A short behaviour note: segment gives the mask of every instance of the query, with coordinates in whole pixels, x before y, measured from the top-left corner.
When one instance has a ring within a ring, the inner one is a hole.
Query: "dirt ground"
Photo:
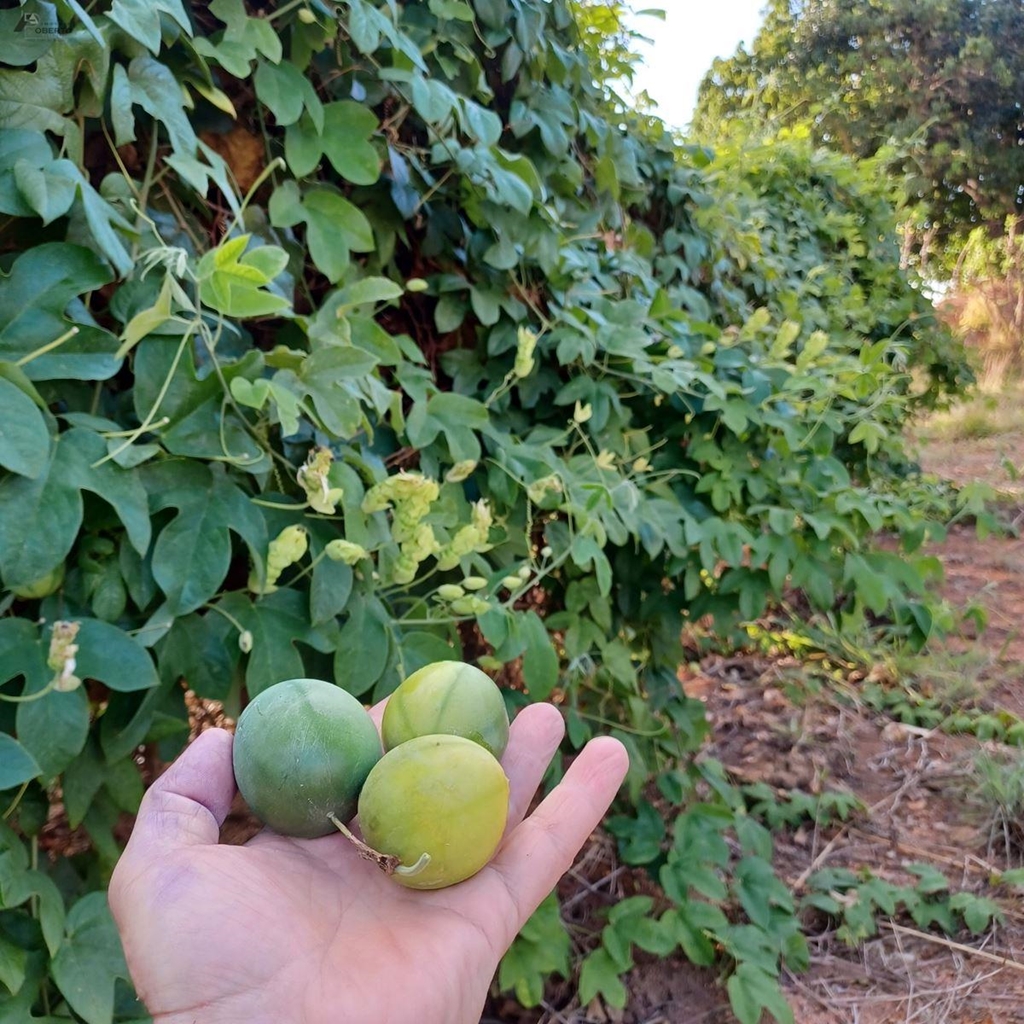
[[[841,825],[819,830],[810,825],[776,835],[776,868],[797,890],[813,871],[823,867],[866,868],[880,878],[905,884],[907,863],[929,863],[945,874],[953,891],[965,890],[998,899],[1006,919],[980,936],[920,933],[906,917],[881,922],[878,935],[852,950],[825,924],[810,933],[810,970],[785,976],[785,990],[798,1024],[1024,1024],[1024,898],[990,884],[993,874],[1024,861],[1024,829],[1003,821],[979,795],[976,762],[980,754],[1007,754],[998,744],[893,722],[853,703],[799,692],[800,663],[776,659],[711,657],[681,677],[686,693],[705,701],[714,729],[708,754],[720,760],[737,782],[764,782],[781,792],[795,788],[815,793],[824,785],[853,792],[866,808]],[[983,607],[989,622],[981,633],[969,623],[917,664],[917,687],[993,710],[1003,708],[1024,718],[1024,536],[978,536],[972,525],[957,525],[933,551],[945,565],[944,597],[956,608]],[[720,979],[678,957],[662,961],[641,956],[626,982],[631,998],[624,1012],[594,1002],[589,1008],[573,1004],[570,989],[552,988],[544,1012],[525,1013],[511,1001],[494,1000],[482,1024],[726,1024],[734,1021]],[[1006,458],[1024,466],[1024,433],[966,441],[932,441],[920,452],[924,470],[961,483],[982,479],[1001,492],[1000,518],[1012,527],[1024,527],[1024,483],[1007,475]],[[568,923],[586,931],[601,927],[596,909],[636,890],[636,879],[617,863],[608,837],[597,836],[566,879],[564,896]]]

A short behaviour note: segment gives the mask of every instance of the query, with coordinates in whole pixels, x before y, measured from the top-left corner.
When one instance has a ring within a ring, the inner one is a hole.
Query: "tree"
[[[749,53],[742,47],[730,58],[716,61],[702,84],[694,123],[696,136],[712,140],[731,134],[763,131],[764,124],[785,125],[807,121],[817,142],[861,158],[891,151],[889,163],[916,215],[911,218],[922,230],[925,246],[956,244],[981,223],[998,234],[1008,216],[1024,215],[1024,5],[1017,0],[770,0],[765,22]]]

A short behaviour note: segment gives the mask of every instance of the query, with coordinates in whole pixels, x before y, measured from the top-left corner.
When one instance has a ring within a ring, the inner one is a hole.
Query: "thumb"
[[[224,729],[209,729],[200,734],[150,787],[142,801],[125,855],[152,857],[167,853],[170,849],[199,845],[215,845],[219,840],[219,831],[230,809],[236,790],[232,762],[233,735]]]

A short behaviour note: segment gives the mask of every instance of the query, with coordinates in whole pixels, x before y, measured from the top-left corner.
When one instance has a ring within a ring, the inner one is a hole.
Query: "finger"
[[[209,729],[200,734],[150,787],[141,804],[126,854],[157,850],[162,853],[170,848],[218,844],[220,828],[228,814],[236,789],[232,765],[232,734],[222,729]]]
[[[494,915],[491,919],[503,929],[502,944],[507,945],[541,902],[554,888],[570,866],[585,842],[601,821],[624,779],[628,768],[628,755],[623,745],[611,737],[600,737],[589,742],[570,767],[562,781],[531,815],[514,830],[480,879],[483,886],[493,887],[481,902],[479,891],[475,895],[475,905],[511,904],[512,913],[506,916]]]
[[[561,714],[552,704],[536,703],[523,708],[512,723],[507,747],[502,759],[502,766],[510,782],[509,812],[505,831],[507,835],[522,821],[564,734],[564,722]]]

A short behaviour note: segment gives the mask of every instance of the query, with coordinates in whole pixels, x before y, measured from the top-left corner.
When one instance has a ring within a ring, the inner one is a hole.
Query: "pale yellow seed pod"
[[[337,539],[325,545],[325,555],[333,561],[339,561],[351,566],[368,557],[369,553],[365,548],[358,544],[342,539]]]
[[[530,376],[535,366],[533,354],[537,344],[537,336],[527,328],[519,327],[517,337],[517,349],[513,369],[513,374],[520,379]]]
[[[581,403],[578,399],[575,404],[573,418],[575,423],[582,424],[590,420],[593,412],[591,403]]]
[[[476,460],[464,460],[455,464],[446,474],[445,479],[447,482],[456,483],[466,480],[473,472],[476,468],[478,464]]]

